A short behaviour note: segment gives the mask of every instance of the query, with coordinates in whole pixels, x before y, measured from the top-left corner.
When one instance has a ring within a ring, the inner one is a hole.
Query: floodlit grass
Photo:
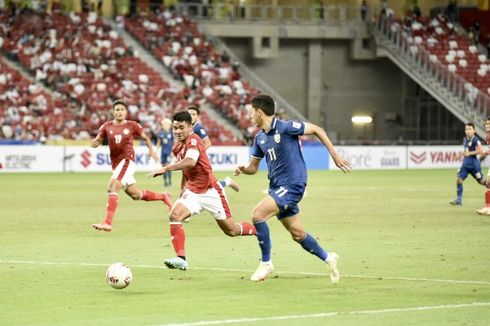
[[[311,171],[307,193],[301,204],[302,218],[306,228],[328,250],[336,251],[341,257],[342,282],[334,287],[328,279],[326,265],[294,243],[278,221],[270,219],[273,242],[273,256],[276,272],[266,282],[254,283],[248,280],[260,258],[256,238],[227,238],[207,213],[194,217],[185,227],[187,235],[187,253],[191,268],[185,272],[161,269],[163,259],[173,256],[165,206],[158,202],[134,202],[121,192],[113,233],[92,231],[90,224],[103,220],[109,174],[0,174],[0,325],[156,325],[237,319],[243,319],[238,325],[422,325],[485,325],[490,319],[490,305],[452,306],[463,304],[490,303],[490,217],[478,216],[474,211],[483,205],[484,189],[471,179],[466,180],[463,207],[451,207],[448,203],[455,195],[455,170],[405,170],[400,171],[355,171],[348,176],[336,171],[323,172]],[[236,179],[241,185],[241,192],[227,191],[236,221],[250,219],[250,211],[264,195],[262,191],[267,187],[266,175],[262,173],[256,176],[241,176]],[[125,290],[114,290],[104,282],[105,269],[113,262],[124,262],[130,266],[134,276],[133,283]],[[137,177],[139,187],[163,191],[161,179],[147,179],[141,173]],[[174,173],[174,185],[179,183],[181,175]],[[175,197],[179,193],[175,185],[171,190]],[[277,316],[295,316],[282,319],[269,319]]]

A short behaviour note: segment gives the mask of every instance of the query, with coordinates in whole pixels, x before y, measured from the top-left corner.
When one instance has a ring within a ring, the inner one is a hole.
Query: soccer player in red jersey
[[[212,143],[206,131],[200,123],[200,109],[195,106],[188,106],[187,110],[191,116],[192,122],[193,132],[198,135],[203,142],[206,151],[212,144]],[[238,192],[240,187],[238,183],[237,183],[232,179],[228,176],[224,179],[219,181],[223,188],[228,186],[234,190],[234,191]]]
[[[485,195],[485,207],[482,208],[477,210],[477,213],[481,215],[490,215],[490,168],[487,174],[486,190]],[[490,155],[490,117],[487,117],[487,119],[485,123],[485,127],[487,134],[486,141],[489,148],[488,150],[483,152],[481,155],[482,156]]]
[[[137,200],[152,201],[159,200],[164,202],[170,208],[173,206],[168,193],[157,193],[147,190],[140,190],[137,186],[134,176],[135,170],[135,154],[133,146],[133,142],[134,138],[141,138],[149,149],[149,154],[157,163],[159,159],[153,148],[151,141],[143,131],[142,126],[133,121],[126,120],[128,112],[127,104],[121,100],[116,100],[113,104],[112,112],[114,117],[114,121],[109,121],[103,124],[99,129],[99,134],[91,141],[91,145],[94,149],[99,146],[104,138],[108,139],[113,172],[108,189],[108,199],[106,209],[106,216],[104,222],[97,224],[91,224],[94,229],[110,232],[112,229],[112,222],[118,203],[118,192],[125,186],[125,191],[132,199]]]
[[[205,147],[199,136],[194,133],[190,114],[186,111],[181,111],[174,114],[173,119],[173,130],[174,136],[177,141],[174,145],[173,152],[178,161],[150,173],[147,177],[155,177],[163,174],[168,171],[183,170],[182,195],[173,205],[170,215],[170,232],[173,246],[177,257],[165,260],[165,264],[168,268],[184,270],[188,268],[185,251],[185,234],[182,221],[193,214],[197,214],[205,210],[211,213],[224,233],[230,237],[256,235],[255,227],[249,223],[245,222],[235,223],[232,216],[224,190],[214,175]]]

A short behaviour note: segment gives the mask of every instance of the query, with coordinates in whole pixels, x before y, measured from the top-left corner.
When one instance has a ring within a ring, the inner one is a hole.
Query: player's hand
[[[148,174],[147,173],[147,178],[156,177],[162,175],[166,172],[167,172],[165,167],[163,167],[159,169],[153,171]]]
[[[160,161],[158,156],[154,151],[150,151],[149,156],[155,161],[155,165],[156,164]]]
[[[352,169],[350,163],[341,156],[337,154],[333,156],[332,157],[336,165],[341,171],[345,173],[349,173]]]
[[[245,168],[245,166],[240,166],[236,167],[236,168],[233,174],[235,175],[233,176],[238,176],[242,173]]]
[[[91,147],[95,148],[99,146],[100,144],[100,142],[96,139],[92,139],[91,142]]]

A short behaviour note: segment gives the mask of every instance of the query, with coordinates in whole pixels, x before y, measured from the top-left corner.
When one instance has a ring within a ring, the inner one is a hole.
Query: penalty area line
[[[386,276],[374,276],[341,274],[341,278],[350,278],[378,280],[408,281],[413,282],[425,282],[442,283],[457,284],[480,285],[490,285],[490,281],[457,280],[445,279],[423,278],[400,277]],[[57,262],[33,261],[13,260],[0,260],[0,264],[21,264],[44,265],[84,266],[103,267],[108,267],[110,264],[95,263]],[[217,271],[226,272],[238,272],[253,273],[253,270],[242,269],[224,268],[202,267],[190,267],[189,270]],[[279,271],[275,270],[274,274],[291,275],[318,276],[325,277],[326,273],[305,272],[285,271]],[[131,264],[130,267],[156,269],[168,269],[164,266],[146,265],[136,264]]]
[[[490,306],[490,302],[472,302],[474,303],[462,304],[451,304],[431,306],[408,307],[404,308],[392,308],[373,310],[363,310],[340,312],[328,312],[311,314],[297,315],[288,315],[264,317],[241,318],[220,320],[204,321],[181,323],[162,324],[158,326],[193,326],[210,325],[233,324],[269,321],[301,319],[316,318],[324,318],[337,316],[354,315],[373,315],[390,313],[409,312],[418,311],[416,312],[425,311],[451,309],[468,308],[475,307]]]

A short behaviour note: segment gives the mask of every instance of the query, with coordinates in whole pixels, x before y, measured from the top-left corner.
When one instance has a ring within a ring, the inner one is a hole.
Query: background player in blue
[[[477,156],[478,155],[483,152],[483,148],[479,139],[475,134],[475,128],[473,123],[466,123],[465,128],[465,132],[466,136],[463,141],[464,151],[460,156],[464,156],[463,162],[457,173],[457,198],[450,202],[451,205],[462,205],[463,187],[463,183],[469,173],[482,185],[486,185],[486,181],[482,174],[480,162]]]
[[[274,100],[269,95],[258,95],[251,100],[252,108],[251,119],[256,126],[262,129],[255,137],[252,152],[252,159],[247,166],[236,167],[235,174],[256,174],[261,159],[265,156],[268,168],[269,188],[268,195],[259,202],[252,212],[252,218],[257,231],[257,236],[262,255],[261,262],[255,273],[249,278],[253,281],[265,280],[273,270],[273,265],[271,261],[271,244],[269,227],[266,222],[269,218],[275,215],[298,243],[307,251],[315,255],[330,266],[330,279],[334,283],[339,282],[340,274],[338,268],[338,255],[333,252],[328,253],[321,247],[314,237],[305,231],[299,216],[298,204],[303,197],[307,181],[307,171],[300,147],[298,135],[315,135],[327,149],[338,167],[344,172],[349,172],[351,168],[350,164],[339,155],[323,129],[311,123],[278,120],[274,117],[275,107]]]
[[[162,122],[162,130],[158,133],[157,137],[158,139],[157,143],[157,147],[161,145],[161,156],[160,158],[162,166],[166,166],[170,163],[172,154],[172,148],[174,140],[173,133],[171,129],[172,123],[170,119],[164,119]],[[164,186],[167,187],[171,186],[172,182],[171,181],[171,173],[172,172],[168,171],[163,174]]]
[[[187,110],[191,116],[192,120],[193,129],[193,133],[197,134],[201,139],[203,141],[205,150],[207,150],[212,144],[210,139],[207,134],[206,130],[204,129],[200,123],[200,119],[199,118],[200,114],[200,110],[195,106],[188,106]],[[223,188],[228,186],[238,193],[239,189],[239,185],[233,180],[227,176],[224,180],[220,180],[219,182]]]

